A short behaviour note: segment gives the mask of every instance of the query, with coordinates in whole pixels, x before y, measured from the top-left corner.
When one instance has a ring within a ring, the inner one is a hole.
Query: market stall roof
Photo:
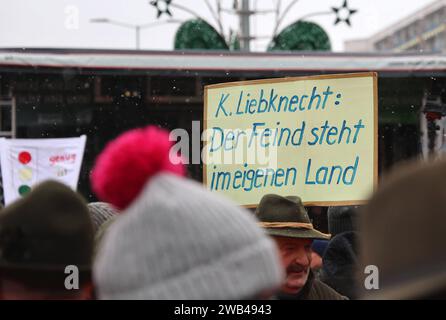
[[[11,68],[67,68],[111,70],[115,69],[136,70],[170,70],[194,72],[195,71],[270,71],[281,72],[285,71],[304,72],[340,72],[363,71],[418,73],[435,73],[446,74],[446,54],[414,54],[402,53],[396,54],[366,53],[298,52],[281,52],[253,53],[201,51],[137,51],[115,50],[67,49],[30,49],[12,48],[10,49],[0,49],[0,69]]]

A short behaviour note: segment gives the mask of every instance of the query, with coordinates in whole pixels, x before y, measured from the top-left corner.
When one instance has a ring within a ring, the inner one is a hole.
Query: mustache
[[[300,264],[293,264],[289,266],[288,266],[286,270],[288,274],[289,273],[299,273],[304,271],[305,272],[307,271],[309,266],[305,266]]]

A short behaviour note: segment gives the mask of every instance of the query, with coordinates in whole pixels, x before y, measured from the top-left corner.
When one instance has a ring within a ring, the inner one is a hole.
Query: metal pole
[[[250,49],[250,17],[249,0],[242,0],[241,6],[241,10],[239,10],[240,33],[240,47],[241,51],[249,51]]]
[[[136,49],[139,50],[140,48],[140,28],[141,28],[138,24],[136,27],[135,25],[136,31]]]
[[[16,121],[16,100],[15,96],[13,96],[11,101],[12,105],[11,112],[11,120],[12,124],[11,125],[11,129],[12,133],[11,138],[15,139],[16,137],[17,126]]]

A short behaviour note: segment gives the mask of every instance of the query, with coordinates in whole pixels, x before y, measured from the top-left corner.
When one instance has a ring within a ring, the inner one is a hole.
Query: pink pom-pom
[[[183,176],[186,172],[182,163],[174,164],[170,161],[170,151],[172,143],[169,139],[169,135],[167,131],[158,128],[154,126],[149,126],[145,128],[128,131],[109,143],[98,157],[90,177],[93,190],[101,200],[112,204],[121,210],[126,208],[137,197],[151,177],[161,172],[168,172]]]

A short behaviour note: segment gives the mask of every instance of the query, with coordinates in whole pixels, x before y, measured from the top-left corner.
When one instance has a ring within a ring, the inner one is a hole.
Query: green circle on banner
[[[19,194],[22,196],[23,196],[31,191],[31,187],[27,185],[21,185],[18,190]]]

